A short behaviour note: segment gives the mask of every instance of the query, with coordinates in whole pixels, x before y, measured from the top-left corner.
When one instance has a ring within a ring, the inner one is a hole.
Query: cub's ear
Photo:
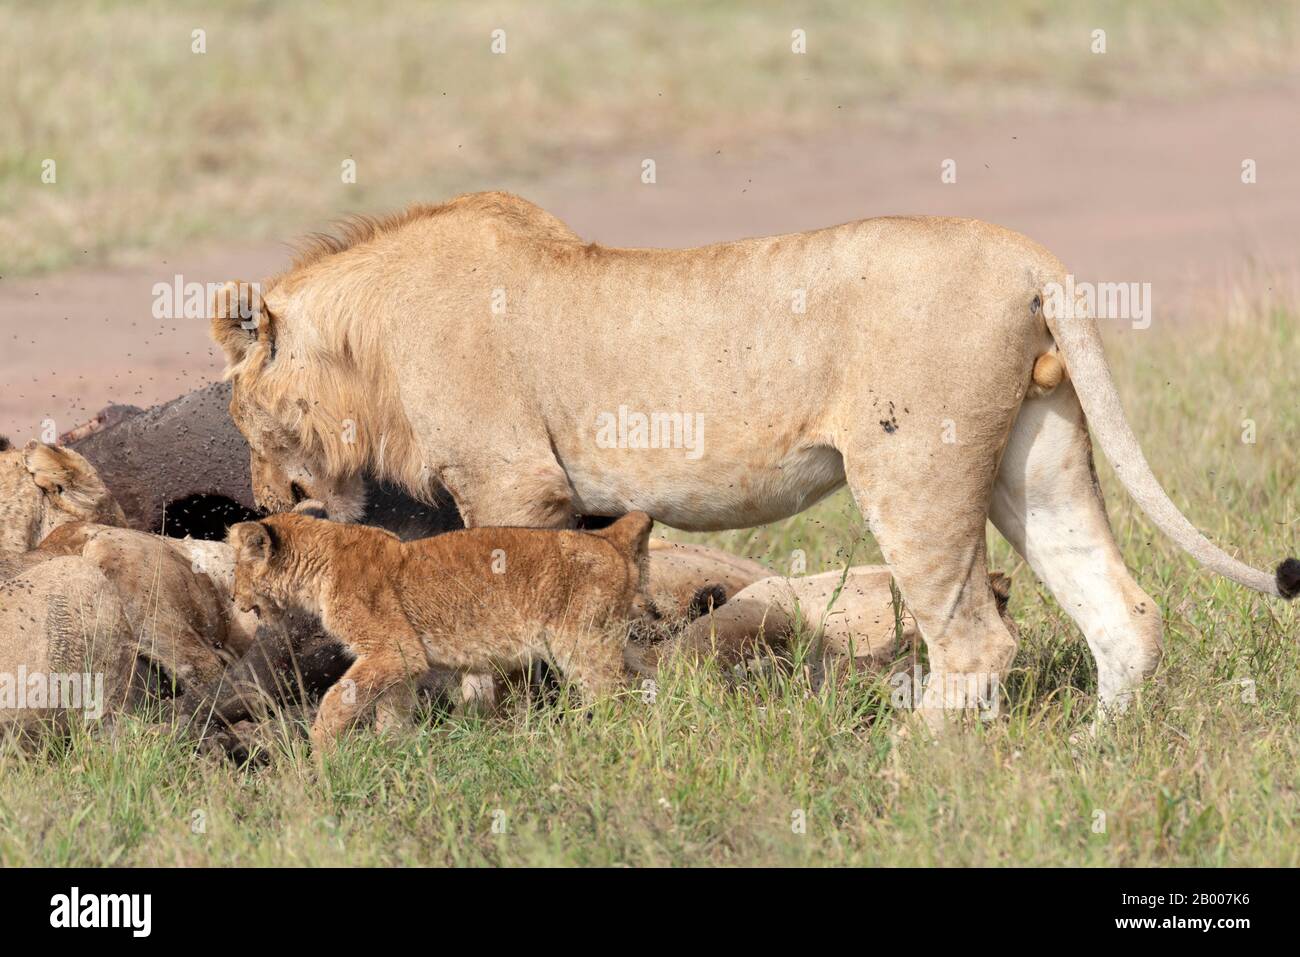
[[[0,435],[0,452],[8,451],[12,448],[10,440],[6,436]]]
[[[649,536],[653,526],[653,520],[644,512],[637,511],[626,514],[607,527],[590,533],[607,539],[622,551],[630,554],[635,561],[642,562],[647,558]]]
[[[231,527],[227,536],[227,540],[234,550],[237,561],[262,562],[269,561],[275,550],[276,542],[274,534],[268,526],[259,522],[244,522]]]
[[[258,341],[271,342],[271,318],[262,299],[258,284],[245,281],[232,280],[223,284],[213,295],[210,307],[210,330],[212,338],[225,352],[228,370],[238,365]]]

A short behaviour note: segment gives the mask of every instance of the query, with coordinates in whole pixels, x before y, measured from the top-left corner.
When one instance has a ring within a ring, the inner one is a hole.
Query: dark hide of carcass
[[[250,760],[250,747],[233,729],[238,723],[278,713],[281,708],[315,701],[341,677],[351,663],[343,646],[326,635],[314,615],[289,616],[284,622],[259,624],[253,644],[212,688],[188,689],[171,702],[173,724],[200,741],[209,741],[223,748],[236,763],[244,764]]]
[[[93,465],[122,508],[132,528],[174,536],[222,540],[229,525],[258,517],[251,487],[249,446],[229,417],[230,384],[218,382],[144,411],[131,406],[109,406],[92,421],[61,438]],[[368,506],[362,522],[386,528],[405,540],[426,537],[464,526],[452,500],[443,493],[432,505],[422,504],[388,483],[368,482]]]
[[[282,708],[315,703],[346,671],[354,659],[341,644],[322,631],[316,617],[291,612],[281,621],[259,624],[254,642],[242,658],[228,669],[215,686],[201,693],[185,693],[172,700],[173,722],[195,737],[220,746],[237,764],[245,764],[256,754],[233,727],[241,722],[262,719],[279,713]],[[431,668],[420,680],[417,690],[420,700],[442,710],[450,709],[459,680],[455,673]]]

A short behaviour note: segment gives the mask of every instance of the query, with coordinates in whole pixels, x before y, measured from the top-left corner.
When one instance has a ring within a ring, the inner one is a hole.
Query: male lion
[[[1152,521],[1203,566],[1260,592],[1291,598],[1300,588],[1300,562],[1288,558],[1273,575],[1238,562],[1197,533],[1159,487],[1124,416],[1093,319],[1047,316],[1043,304],[1068,283],[1065,265],[1029,239],[994,225],[952,218],[886,217],[809,232],[681,250],[607,248],[584,242],[548,213],[515,196],[487,192],[348,225],[341,238],[321,238],[255,297],[247,284],[230,283],[214,297],[212,334],[226,353],[233,419],[250,442],[255,466],[298,477],[304,495],[325,499],[336,518],[359,511],[360,477],[367,470],[426,498],[440,485],[451,493],[467,525],[569,526],[577,515],[618,515],[635,509],[688,531],[748,527],[793,515],[847,482],[927,643],[933,673],[1001,675],[1010,665],[1017,644],[1000,617],[987,579],[985,525],[990,517],[1081,627],[1097,660],[1102,704],[1122,705],[1161,657],[1160,610],[1124,568],[1093,474],[1089,424],[1125,486]]]
[[[623,655],[632,603],[641,588],[651,521],[644,513],[632,513],[602,531],[588,532],[508,528],[468,529],[406,544],[386,531],[358,525],[344,525],[301,514],[284,514],[232,527],[228,538],[236,553],[235,594],[241,608],[275,616],[302,611],[313,613],[355,660],[322,700],[310,734],[314,745],[325,749],[358,716],[378,703],[398,717],[409,711],[411,684],[431,666],[473,673],[518,669],[537,657],[552,664],[588,698],[611,690],[623,676]]]

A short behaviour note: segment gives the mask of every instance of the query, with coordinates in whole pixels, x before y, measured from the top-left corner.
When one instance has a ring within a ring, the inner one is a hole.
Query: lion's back
[[[625,616],[636,591],[636,570],[606,541],[591,533],[521,528],[484,528],[454,531],[433,538],[405,544],[413,555],[402,570],[402,602],[415,624],[438,623],[456,630],[476,621],[504,626],[560,627],[580,621]]]

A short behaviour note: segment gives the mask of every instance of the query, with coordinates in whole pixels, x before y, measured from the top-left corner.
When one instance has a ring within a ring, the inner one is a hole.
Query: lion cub
[[[241,609],[280,615],[291,608],[316,614],[326,629],[356,660],[323,698],[310,734],[315,746],[326,748],[351,721],[376,704],[390,715],[406,712],[411,681],[433,666],[473,673],[515,669],[538,657],[546,660],[575,683],[585,699],[608,691],[622,679],[624,649],[632,604],[642,587],[651,518],[634,511],[599,532],[480,527],[404,543],[390,533],[371,527],[336,523],[302,514],[282,514],[232,527],[228,539],[236,554],[235,599]]]

